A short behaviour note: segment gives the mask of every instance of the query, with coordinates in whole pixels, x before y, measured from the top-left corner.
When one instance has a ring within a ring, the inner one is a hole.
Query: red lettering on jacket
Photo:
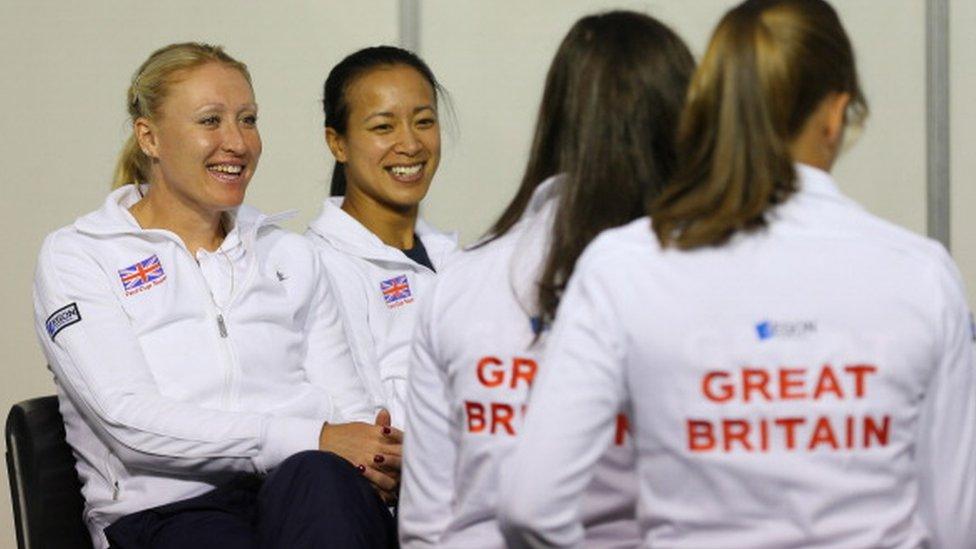
[[[702,420],[692,420],[687,420],[688,446],[689,450],[693,452],[702,452],[709,451],[715,448],[715,439],[712,430],[712,426],[711,422]]]
[[[468,432],[480,432],[484,430],[486,426],[484,406],[479,403],[470,401],[465,401],[465,410],[467,418]]]
[[[757,391],[768,401],[774,399],[768,390],[768,386],[770,377],[767,371],[762,369],[747,368],[743,368],[742,372],[743,388],[743,400],[748,403],[751,399],[751,395],[753,391]]]
[[[512,406],[508,404],[492,402],[490,406],[491,412],[491,426],[490,431],[492,435],[498,431],[499,427],[504,428],[508,435],[515,435],[515,431],[511,424],[512,419],[514,416],[514,410]]]
[[[614,440],[614,444],[618,446],[624,445],[630,426],[628,417],[624,414],[618,414],[616,418],[616,424]]]
[[[537,368],[537,364],[534,360],[526,358],[514,357],[512,363],[512,374],[510,387],[514,390],[517,386],[519,380],[524,380],[527,387],[531,387]]]
[[[739,452],[768,452],[772,448],[784,449],[790,451],[835,451],[887,446],[890,440],[891,416],[846,416],[835,420],[825,414],[811,418],[792,416],[754,419],[726,418],[716,420],[686,419],[687,448],[696,453],[718,451],[726,453]]]
[[[477,367],[477,376],[479,381],[486,387],[496,387],[500,385],[504,382],[504,372],[496,367],[504,364],[501,360],[493,356],[488,356],[479,360]]]
[[[864,364],[857,364],[845,366],[844,370],[854,375],[855,377],[855,394],[856,398],[863,398],[866,392],[866,378],[868,374],[873,374],[877,372],[877,367],[872,365]]]
[[[735,397],[734,385],[725,381],[730,377],[728,373],[723,371],[710,371],[702,378],[702,392],[708,399],[717,402],[725,402]],[[722,383],[717,386],[718,392],[713,391],[716,388],[712,382],[717,378],[721,378]]]

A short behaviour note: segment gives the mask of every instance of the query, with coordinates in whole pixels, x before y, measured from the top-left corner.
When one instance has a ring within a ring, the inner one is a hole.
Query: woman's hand
[[[361,422],[337,424],[324,424],[320,434],[319,449],[337,454],[353,464],[375,487],[386,503],[395,502],[400,475],[403,432],[391,426],[389,412],[384,409],[379,412],[373,426]]]

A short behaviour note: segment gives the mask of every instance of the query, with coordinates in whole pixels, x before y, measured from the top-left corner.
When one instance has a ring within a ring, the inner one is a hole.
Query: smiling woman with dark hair
[[[325,139],[336,161],[331,186],[332,197],[324,202],[321,214],[311,222],[306,234],[317,248],[343,306],[344,320],[357,362],[374,404],[389,409],[394,427],[402,427],[407,365],[416,312],[438,271],[456,247],[456,237],[439,232],[418,218],[420,201],[425,197],[441,159],[439,100],[444,93],[429,67],[414,53],[392,46],[364,48],[346,57],[331,70],[324,84]]]

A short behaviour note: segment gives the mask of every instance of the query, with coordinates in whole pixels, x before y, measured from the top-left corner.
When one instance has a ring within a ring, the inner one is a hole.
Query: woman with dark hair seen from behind
[[[674,137],[679,113],[695,62],[685,45],[671,30],[651,17],[634,12],[616,11],[584,17],[573,26],[560,46],[549,69],[528,166],[516,196],[480,245],[464,253],[442,273],[422,312],[409,379],[403,494],[399,515],[401,543],[406,547],[505,547],[496,522],[497,491],[503,462],[508,458],[520,433],[522,415],[536,369],[548,370],[551,365],[539,360],[562,290],[582,250],[600,231],[627,223],[643,214],[646,200],[657,196],[675,165]],[[621,416],[616,424],[591,438],[592,449],[602,455],[596,479],[589,485],[582,517],[588,547],[632,547],[638,543],[635,509],[633,448],[626,431],[626,419]]]
[[[613,425],[615,407],[628,402],[638,461],[642,542],[647,547],[802,548],[972,548],[976,537],[976,376],[970,320],[958,271],[942,246],[875,217],[841,194],[829,173],[841,148],[846,125],[861,123],[866,113],[851,44],[834,9],[822,0],[747,0],[722,17],[691,84],[678,138],[678,165],[672,182],[650,209],[652,222],[646,218],[602,235],[584,253],[564,296],[545,359],[548,368],[537,382],[519,446],[507,472],[501,505],[503,529],[511,546],[572,546],[581,540],[577,504],[599,457],[592,440]]]
[[[249,70],[218,47],[195,43],[172,44],[154,52],[133,76],[127,100],[133,131],[119,159],[113,191],[100,209],[47,236],[40,254],[34,289],[36,328],[55,379],[68,440],[73,449],[86,503],[85,517],[96,548],[329,547],[395,547],[395,526],[377,492],[393,488],[399,474],[382,466],[383,459],[399,460],[400,433],[374,420],[337,314],[337,305],[314,250],[305,239],[276,227],[279,216],[267,216],[241,203],[262,151]]]
[[[456,249],[456,237],[438,232],[418,217],[419,205],[427,192],[440,160],[440,131],[438,99],[445,94],[429,67],[415,54],[393,46],[364,48],[346,57],[331,70],[324,85],[325,138],[335,160],[330,197],[324,202],[322,212],[311,222],[306,235],[317,248],[343,306],[344,320],[361,374],[375,404],[389,410],[394,428],[402,426],[409,349],[417,310],[443,261]]]

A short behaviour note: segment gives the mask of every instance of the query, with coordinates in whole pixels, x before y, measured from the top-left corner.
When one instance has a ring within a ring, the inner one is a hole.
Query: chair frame
[[[65,438],[64,424],[59,409],[58,396],[51,395],[23,401],[13,405],[8,415],[5,428],[6,456],[17,542],[19,549],[92,549],[92,540],[83,520],[84,501],[75,467],[75,459]]]

